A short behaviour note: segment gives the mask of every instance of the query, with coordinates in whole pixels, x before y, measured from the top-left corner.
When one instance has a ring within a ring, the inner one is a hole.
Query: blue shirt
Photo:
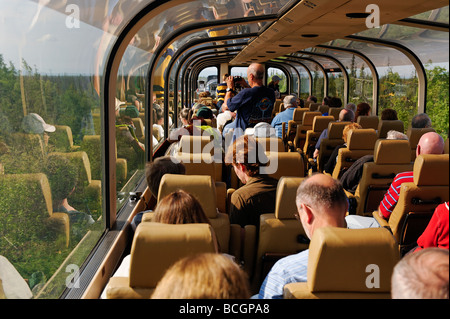
[[[248,127],[254,127],[257,123],[262,122],[270,123],[272,113],[275,100],[275,94],[273,90],[263,86],[256,86],[256,87],[244,89],[235,96],[227,100],[227,105],[230,111],[237,111],[236,118],[233,126],[235,129],[240,128],[243,132]]]
[[[295,108],[296,107],[291,107],[289,108],[288,108],[282,112],[276,115],[272,121],[271,126],[275,128],[276,130],[277,136],[278,138],[282,138],[282,124],[283,122],[287,123],[291,120],[293,120],[293,115]]]
[[[282,299],[284,286],[289,283],[302,282],[307,282],[307,270],[309,250],[305,250],[300,253],[288,256],[276,262],[265,279],[260,289],[258,297],[260,299]]]

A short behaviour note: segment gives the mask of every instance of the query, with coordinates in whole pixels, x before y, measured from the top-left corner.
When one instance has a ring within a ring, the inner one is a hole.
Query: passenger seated
[[[390,108],[387,108],[383,110],[381,114],[381,119],[382,121],[387,120],[398,120],[397,113],[395,110]]]
[[[364,164],[370,162],[374,161],[374,155],[365,155],[353,163],[353,165],[341,176],[340,180],[345,190],[350,192],[350,193],[354,194],[362,176]],[[392,140],[408,140],[408,137],[404,134],[397,131],[392,130],[387,133],[387,138],[385,139]]]
[[[78,174],[77,167],[66,158],[61,156],[56,156],[50,155],[47,161],[47,164],[45,172],[47,176],[50,185],[53,203],[53,212],[67,213],[69,217],[70,223],[71,234],[70,238],[72,243],[78,243],[88,230],[90,225],[94,223],[94,220],[90,214],[79,211],[70,205],[68,201],[69,195],[75,190]]]
[[[355,114],[349,109],[343,109],[339,114],[339,121],[337,122],[354,122],[355,116]],[[322,132],[315,146],[315,150],[313,156],[316,159],[319,154],[320,146],[322,140],[328,136],[328,128],[327,128],[322,131]]]
[[[228,258],[220,254],[204,253],[186,257],[178,261],[167,270],[163,277],[158,283],[154,292],[151,298],[154,299],[248,299],[250,296],[249,282],[246,273],[235,263]]]
[[[364,102],[357,105],[357,109],[355,114],[355,118],[354,120],[356,123],[359,116],[366,116],[370,115],[371,110],[371,106],[367,103],[364,103]]]
[[[263,150],[258,152],[258,144],[254,137],[245,135],[238,138],[228,150],[225,159],[226,165],[232,165],[237,176],[244,185],[236,190],[231,196],[230,209],[230,220],[231,224],[239,224],[242,228],[246,225],[255,225],[259,229],[259,219],[261,214],[270,213],[274,213],[276,192],[278,181],[264,173],[264,167],[268,165],[268,159]]]
[[[347,223],[345,218],[348,208],[347,198],[340,182],[334,179],[330,176],[318,173],[304,179],[297,191],[296,200],[297,212],[296,217],[301,222],[307,236],[311,239],[315,230],[322,227],[340,227],[347,228]],[[276,262],[265,279],[260,289],[258,299],[283,299],[283,287],[288,283],[301,282],[306,282],[309,250],[305,250],[299,253],[285,257]]]
[[[331,155],[324,167],[324,172],[331,174],[333,174],[333,172],[337,162],[337,157],[339,153],[339,149],[348,147],[347,146],[348,134],[351,130],[359,129],[363,129],[360,125],[356,123],[351,123],[353,124],[346,125],[343,130],[343,136],[344,144],[343,144],[336,146]]]
[[[399,193],[401,185],[408,182],[413,182],[413,170],[408,172],[404,172],[396,175],[388,190],[379,206],[378,213],[381,218],[389,219],[389,217],[396,205],[399,197]],[[430,132],[423,135],[419,141],[416,150],[416,156],[419,156],[421,154],[443,154],[444,148],[444,141],[442,137],[438,134],[434,132]]]
[[[294,111],[298,106],[297,97],[293,95],[289,95],[284,98],[283,102],[285,110],[276,115],[273,119],[271,123],[271,126],[276,129],[276,134],[278,138],[283,138],[282,133],[283,128],[282,127],[283,123],[285,123],[287,130],[287,123],[291,120],[293,120],[293,115]]]
[[[449,299],[449,251],[445,249],[433,248],[428,248],[415,253],[411,253],[402,258],[395,266],[393,272],[391,279],[391,293],[392,299]]]
[[[179,161],[175,158],[168,156],[156,158],[153,162],[147,163],[145,169],[147,185],[151,193],[151,197],[148,203],[145,211],[140,212],[136,214],[131,223],[131,226],[134,232],[137,226],[141,221],[144,213],[152,211],[156,205],[158,194],[160,182],[162,178],[165,174],[185,174],[185,168],[184,164]]]
[[[414,116],[411,121],[411,127],[414,128],[430,128],[432,127],[432,123],[430,117],[425,113],[421,113]]]
[[[415,252],[428,248],[435,247],[449,250],[449,202],[445,202],[437,206],[430,221],[422,235],[418,238],[417,242],[417,246],[414,251]]]

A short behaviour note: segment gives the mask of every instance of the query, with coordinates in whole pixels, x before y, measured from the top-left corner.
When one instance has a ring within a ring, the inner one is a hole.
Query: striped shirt
[[[226,94],[227,84],[228,83],[224,82],[218,85],[216,89],[216,95],[217,101],[223,101],[225,97]]]
[[[307,282],[307,270],[309,250],[305,250],[300,253],[288,256],[277,261],[266,277],[260,289],[258,297],[260,299],[283,299],[283,289],[286,284],[298,282]]]
[[[388,219],[391,214],[397,203],[399,198],[401,185],[404,183],[408,183],[413,182],[413,171],[408,171],[410,172],[405,172],[397,174],[380,204],[379,211],[383,214],[384,218]]]

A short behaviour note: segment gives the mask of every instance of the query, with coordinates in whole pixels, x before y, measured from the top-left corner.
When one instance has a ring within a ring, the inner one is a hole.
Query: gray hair
[[[393,299],[449,299],[449,251],[446,249],[431,247],[407,255],[400,260],[394,268],[391,280],[391,291]]]
[[[357,107],[354,103],[348,103],[345,108],[346,109],[351,110],[355,113],[356,113]]]
[[[296,106],[298,105],[296,96],[292,95],[289,95],[285,97],[283,101],[284,107],[287,108],[292,106]]]
[[[387,136],[386,139],[391,140],[409,140],[406,134],[402,133],[398,131],[392,130],[391,130],[387,132]]]
[[[411,124],[412,128],[424,128],[431,127],[432,125],[430,117],[425,113],[421,113],[416,115],[412,118],[412,120]]]

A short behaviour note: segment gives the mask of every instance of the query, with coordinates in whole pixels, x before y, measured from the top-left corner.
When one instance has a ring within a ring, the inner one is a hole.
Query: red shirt
[[[449,249],[449,202],[445,202],[437,206],[429,223],[422,235],[418,238],[417,242],[418,246],[415,251],[418,251],[425,248],[434,247]]]
[[[397,174],[390,186],[381,203],[380,202],[379,211],[383,214],[384,218],[388,219],[396,205],[398,201],[400,193],[401,184],[406,183],[413,182],[413,171],[408,171],[410,172],[405,172]]]

